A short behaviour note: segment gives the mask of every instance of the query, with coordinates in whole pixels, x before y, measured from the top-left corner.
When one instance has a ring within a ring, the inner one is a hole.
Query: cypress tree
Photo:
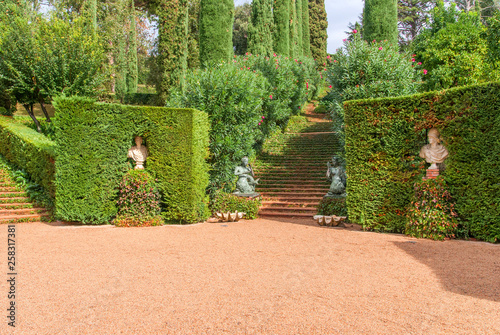
[[[183,81],[187,66],[187,51],[188,29],[188,0],[162,0],[157,7],[157,13],[159,21],[158,52],[158,56],[159,80],[157,86],[157,90],[160,101],[162,104],[166,101],[170,88],[177,86],[183,86]]]
[[[290,0],[274,0],[274,6],[273,10],[275,27],[274,32],[273,38],[274,44],[274,51],[278,54],[285,56],[289,56],[290,50],[290,27],[289,23],[290,17],[289,10],[290,12]]]
[[[206,66],[223,61],[229,62],[233,54],[232,40],[232,36],[234,16],[234,4],[233,0],[201,0],[200,17],[200,61],[202,66]]]
[[[363,22],[363,36],[365,40],[370,42],[374,40],[379,41],[387,40],[395,44],[398,42],[398,13],[397,0],[366,0],[365,2]]]
[[[296,50],[297,56],[302,56],[303,54],[303,32],[302,34],[303,25],[302,20],[303,22],[302,7],[302,0],[295,0],[296,2],[296,15],[297,39],[296,37],[297,42],[297,46]]]
[[[252,0],[251,24],[249,26],[248,49],[252,54],[263,55],[270,56],[273,52],[273,45],[272,34],[273,28],[272,5],[272,0]]]
[[[130,0],[130,29],[129,33],[128,54],[127,90],[127,93],[136,93],[138,84],[138,68],[137,45],[136,18],[135,8],[134,4],[134,0]]]
[[[115,87],[115,93],[118,99],[122,102],[127,90],[127,85],[126,81],[128,69],[127,54],[127,34],[126,29],[120,29],[116,35],[117,39],[116,41],[117,45],[115,60],[116,60]],[[120,0],[117,6],[119,21],[123,22],[126,21],[126,7],[125,0]]]
[[[310,56],[311,54],[310,43],[310,37],[309,16],[309,1],[307,0],[301,0],[302,6],[302,54],[306,56]]]
[[[296,0],[289,0],[290,2],[290,13],[289,11],[290,16],[289,20],[290,24],[290,43],[289,56],[294,58],[298,56],[298,40],[297,21]]]
[[[312,57],[316,60],[319,68],[323,67],[322,63],[326,60],[327,50],[326,52],[327,42],[327,29],[328,25],[326,12],[325,7],[324,0],[309,0],[309,7],[310,41],[310,45],[311,53]]]

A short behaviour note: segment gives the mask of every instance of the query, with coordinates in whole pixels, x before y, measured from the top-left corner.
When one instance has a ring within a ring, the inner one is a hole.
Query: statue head
[[[439,135],[439,131],[435,128],[433,128],[429,130],[428,135],[428,140],[431,145],[434,144],[439,144],[440,142]]]
[[[244,156],[241,160],[241,161],[243,165],[243,166],[247,166],[249,161],[248,158],[249,157]]]
[[[136,136],[135,138],[135,142],[138,147],[140,147],[143,141],[143,140],[141,136]]]
[[[340,160],[337,156],[333,156],[331,160],[332,167],[333,166],[338,166],[340,164]]]

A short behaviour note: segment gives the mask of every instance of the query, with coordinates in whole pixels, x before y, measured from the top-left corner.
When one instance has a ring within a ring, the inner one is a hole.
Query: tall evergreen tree
[[[235,7],[235,17],[233,33],[233,43],[234,51],[236,55],[243,55],[247,52],[248,46],[248,33],[249,23],[251,19],[251,14],[252,8],[249,3],[242,3],[244,4]]]
[[[364,40],[369,41],[375,40],[380,41],[387,40],[393,43],[397,43],[398,39],[398,15],[397,0],[366,0],[364,9],[363,26]]]
[[[130,22],[128,50],[128,55],[127,59],[128,63],[127,82],[127,93],[136,93],[138,84],[138,66],[137,43],[137,36],[136,17],[136,13],[135,9],[134,0],[130,0],[130,11],[129,18]]]
[[[124,96],[127,92],[127,74],[128,70],[127,53],[127,30],[122,28],[117,32],[116,36],[117,42],[116,40],[117,47],[114,58],[116,63],[115,84],[115,93],[117,97],[120,101],[123,101]],[[117,9],[119,17],[119,21],[126,22],[127,16],[127,11],[126,9],[127,5],[126,0],[120,0],[117,5]]]
[[[289,53],[290,57],[297,57],[298,55],[298,39],[297,16],[297,12],[296,1],[298,0],[289,0],[290,2],[290,13],[289,11],[290,16],[289,20],[290,24],[289,38],[290,42],[290,46]]]
[[[290,53],[290,22],[289,24],[290,16],[290,0],[274,0],[274,5],[273,10],[274,20],[275,26],[273,39],[274,43],[274,50],[276,53],[287,57]]]
[[[308,56],[312,55],[311,54],[310,41],[310,36],[309,15],[309,1],[307,0],[301,0],[302,4],[302,43],[303,55]]]
[[[189,17],[188,40],[188,53],[187,60],[188,68],[200,68],[199,39],[199,28],[200,6],[200,0],[189,0]]]
[[[303,27],[302,3],[302,0],[295,0],[296,2],[296,22],[297,38],[296,36],[297,44],[297,51],[296,49],[297,56],[302,56],[303,54],[303,35],[302,31]]]
[[[319,68],[323,68],[323,62],[326,61],[327,51],[327,28],[328,26],[327,17],[324,0],[309,0],[309,7],[310,41],[311,55],[317,62]]]
[[[253,54],[270,56],[273,52],[273,44],[272,35],[273,27],[272,0],[253,0],[252,5],[251,24],[249,25],[248,50]]]
[[[188,29],[188,0],[162,0],[158,5],[157,12],[159,23],[158,50],[158,65],[160,76],[157,88],[157,93],[162,104],[166,101],[170,88],[177,86],[183,86],[183,81],[187,67],[187,51]]]
[[[234,0],[201,0],[200,21],[200,61],[202,66],[206,66],[223,61],[229,62],[233,54],[232,40],[232,36],[234,16]]]

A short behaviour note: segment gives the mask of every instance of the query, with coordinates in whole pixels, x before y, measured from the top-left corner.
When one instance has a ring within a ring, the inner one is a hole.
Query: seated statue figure
[[[128,153],[128,157],[133,159],[135,162],[135,169],[144,169],[143,165],[148,155],[148,151],[146,147],[142,145],[143,140],[141,136],[137,136],[136,135],[135,140],[136,145],[129,149]]]
[[[327,163],[327,167],[328,167],[326,175],[328,180],[331,180],[330,188],[328,192],[324,197],[334,197],[345,196],[346,184],[345,172],[343,167],[341,166],[340,161],[338,157],[334,156],[331,161]]]
[[[438,169],[437,164],[443,163],[446,158],[447,158],[449,154],[446,148],[440,143],[439,132],[436,128],[431,128],[428,133],[428,139],[429,143],[421,148],[419,156],[425,159],[427,163],[429,163],[432,165],[428,169]]]
[[[240,165],[236,167],[234,173],[238,178],[236,185],[236,189],[234,193],[235,195],[246,196],[256,196],[259,194],[255,192],[255,187],[258,183],[258,178],[256,181],[254,178],[254,173],[252,167],[248,163],[248,157],[243,157]]]

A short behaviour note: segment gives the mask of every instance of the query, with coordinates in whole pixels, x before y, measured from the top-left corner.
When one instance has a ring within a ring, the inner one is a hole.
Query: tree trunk
[[[40,134],[42,132],[41,130],[41,126],[39,122],[36,118],[33,112],[33,103],[29,104],[23,104],[24,107],[34,122],[37,128],[37,130]]]
[[[51,121],[50,117],[44,105],[44,102],[42,97],[39,102],[41,106],[43,112],[46,118],[47,123],[48,122],[52,122]]]

